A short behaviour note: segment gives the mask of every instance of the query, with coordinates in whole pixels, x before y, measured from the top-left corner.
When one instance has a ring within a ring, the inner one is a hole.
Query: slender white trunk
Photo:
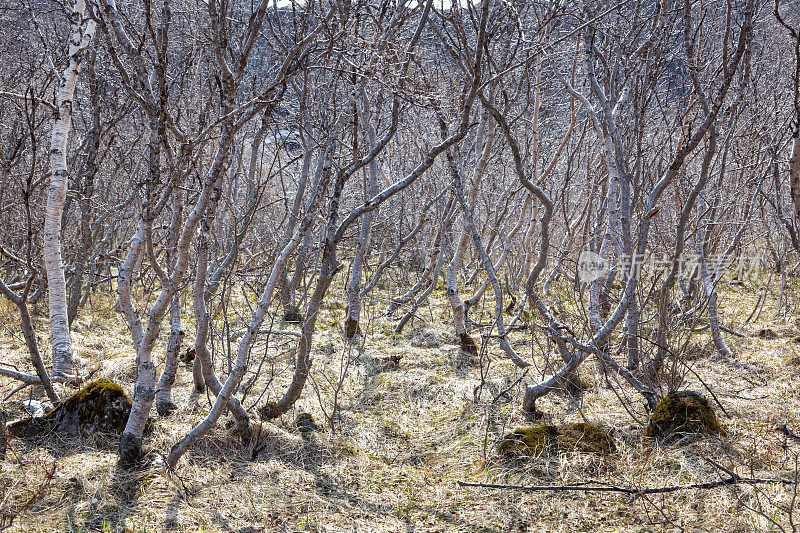
[[[357,335],[360,339],[361,331],[359,324],[361,305],[361,283],[363,270],[369,249],[372,222],[375,212],[367,212],[362,218],[358,245],[355,252],[351,268],[351,274],[346,293],[347,308],[346,312],[345,331],[347,339],[358,344]],[[358,110],[361,116],[363,127],[367,134],[370,151],[375,151],[377,144],[377,139],[375,129],[371,121],[370,105],[366,93],[362,88],[361,95],[362,107]],[[365,193],[365,201],[379,193],[378,180],[378,163],[377,158],[373,158],[368,165],[368,181]]]
[[[68,184],[67,149],[75,88],[84,54],[90,44],[95,32],[95,23],[86,13],[86,0],[76,0],[73,6],[71,15],[72,23],[69,41],[68,62],[60,81],[57,99],[57,117],[53,126],[50,156],[50,178],[45,215],[43,247],[45,268],[47,275],[54,375],[74,374],[68,319],[67,294],[60,239],[63,210]]]

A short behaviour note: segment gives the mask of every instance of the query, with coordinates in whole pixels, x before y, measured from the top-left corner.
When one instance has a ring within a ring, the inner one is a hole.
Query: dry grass
[[[155,465],[136,472],[117,470],[113,446],[107,442],[60,443],[36,448],[16,440],[0,470],[9,497],[24,504],[26,495],[37,495],[11,528],[20,531],[240,531],[502,531],[771,531],[770,523],[755,508],[787,527],[789,515],[776,506],[792,504],[792,487],[750,486],[675,493],[628,502],[625,495],[579,493],[527,493],[459,488],[456,480],[525,484],[565,484],[595,479],[626,486],[658,486],[716,479],[721,475],[705,458],[711,458],[746,475],[794,474],[798,445],[773,429],[782,423],[800,432],[800,366],[793,363],[800,355],[800,328],[786,320],[775,320],[775,308],[767,307],[753,324],[741,324],[756,302],[756,291],[726,286],[723,302],[725,324],[748,334],[745,338],[726,336],[738,357],[731,362],[715,357],[703,333],[694,338],[689,363],[715,393],[728,415],[718,413],[730,436],[665,446],[643,436],[643,429],[624,408],[614,391],[602,386],[594,364],[584,364],[583,377],[594,386],[579,399],[552,394],[539,403],[547,421],[555,423],[590,421],[613,431],[618,453],[607,457],[567,453],[522,462],[499,459],[493,450],[499,438],[512,428],[531,423],[520,414],[520,387],[491,405],[491,401],[520,375],[491,341],[486,351],[492,358],[479,399],[474,392],[481,383],[481,368],[462,358],[452,338],[445,302],[437,295],[401,338],[391,335],[394,323],[378,317],[363,326],[367,336],[363,352],[345,347],[340,322],[344,313],[335,299],[325,306],[315,344],[314,383],[309,383],[295,411],[272,424],[258,425],[254,442],[240,443],[223,426],[180,460],[178,479]],[[132,388],[133,358],[128,332],[109,299],[95,298],[76,324],[74,343],[87,368]],[[174,393],[180,411],[166,419],[156,419],[146,446],[164,452],[209,410],[208,399],[191,397],[191,372],[181,367]],[[15,336],[14,314],[5,301],[0,306],[0,354],[27,370],[24,343]],[[298,412],[309,412],[326,429],[305,440],[292,425]],[[548,367],[537,345],[521,336],[515,338],[519,351],[533,355],[538,367],[528,377],[537,380]],[[339,412],[332,429],[324,413],[332,413],[333,387],[348,364],[339,395]],[[273,345],[268,354],[278,371],[290,364],[291,350]],[[643,403],[626,387],[619,388],[634,416],[644,421]],[[262,403],[280,394],[291,373],[279,372]],[[397,370],[378,372],[379,360],[393,354],[404,356]],[[19,394],[3,404],[13,418],[19,415]],[[689,372],[682,388],[704,391],[703,385]],[[245,404],[252,404],[267,379],[262,375]],[[44,474],[55,463],[55,472],[49,486],[40,486]],[[48,352],[44,324],[38,322],[43,354]],[[755,336],[764,327],[777,332],[775,340]],[[5,396],[16,384],[0,380],[0,392]],[[262,344],[254,349],[254,358],[265,352]]]

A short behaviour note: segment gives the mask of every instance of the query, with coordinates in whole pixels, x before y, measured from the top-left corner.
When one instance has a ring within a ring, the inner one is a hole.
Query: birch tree
[[[70,35],[68,43],[67,65],[60,77],[57,96],[56,119],[53,126],[50,155],[50,178],[45,215],[43,251],[47,279],[53,365],[54,375],[68,375],[74,373],[73,356],[69,329],[67,291],[62,255],[61,236],[61,227],[64,203],[67,192],[69,172],[67,162],[67,153],[76,86],[81,67],[94,36],[96,25],[85,0],[75,0],[70,15]]]

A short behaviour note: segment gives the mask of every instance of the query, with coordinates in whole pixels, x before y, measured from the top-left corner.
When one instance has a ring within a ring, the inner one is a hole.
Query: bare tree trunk
[[[76,0],[73,6],[71,16],[71,32],[69,41],[68,62],[60,81],[57,100],[57,117],[52,130],[52,138],[50,154],[50,178],[45,215],[43,249],[45,266],[48,284],[48,296],[54,371],[54,375],[66,375],[74,373],[71,340],[69,330],[67,295],[64,267],[62,261],[61,236],[61,224],[68,183],[67,152],[76,82],[85,53],[91,43],[95,30],[95,22],[86,12],[86,0]]]
[[[468,305],[460,298],[458,283],[458,277],[472,232],[472,228],[470,219],[471,213],[467,213],[464,206],[468,205],[467,209],[474,209],[478,193],[494,144],[494,129],[489,120],[488,114],[483,113],[481,119],[475,143],[481,149],[481,153],[475,166],[473,183],[470,192],[470,196],[467,204],[462,189],[458,197],[464,211],[462,228],[451,260],[446,269],[446,294],[450,304],[456,338],[458,339],[462,350],[475,356],[479,355],[477,345],[467,331],[467,319]],[[463,188],[460,184],[460,170],[456,167],[451,173],[458,173],[459,187]],[[453,160],[451,167],[456,164]]]
[[[78,250],[73,275],[70,281],[70,289],[68,305],[68,324],[72,324],[83,301],[83,283],[86,269],[92,256],[92,234],[91,221],[93,209],[91,204],[94,193],[94,181],[98,169],[97,158],[100,144],[101,128],[101,110],[100,93],[95,68],[96,51],[92,51],[87,66],[87,72],[89,81],[92,110],[92,119],[87,146],[87,152],[82,171],[82,187],[80,195],[80,232],[82,245]],[[88,297],[90,288],[87,286],[86,292]]]
[[[458,169],[452,155],[448,152],[447,154],[456,194],[462,209],[468,229],[471,234],[474,245],[478,252],[495,294],[495,322],[501,347],[506,354],[517,366],[524,368],[531,365],[519,356],[508,341],[503,316],[503,303],[502,290],[490,257],[486,251],[476,225],[471,207],[467,202],[464,194],[462,182]]]
[[[167,416],[177,409],[171,398],[171,390],[175,380],[178,366],[180,348],[184,334],[181,322],[181,293],[177,290],[170,304],[170,332],[166,347],[164,367],[156,391],[156,405],[157,413],[161,416]],[[177,247],[183,215],[183,202],[184,194],[181,190],[174,197],[172,220],[170,226],[166,258],[171,270],[177,255]],[[174,273],[170,271],[170,276]]]
[[[790,190],[795,209],[796,218],[800,221],[800,124],[795,129],[793,136],[792,150],[789,163]],[[800,120],[799,116],[797,120]]]
[[[347,339],[357,344],[361,334],[361,329],[359,324],[361,305],[361,285],[362,273],[369,249],[372,220],[375,215],[372,211],[362,216],[359,237],[351,267],[350,278],[346,292],[346,308],[345,335]],[[360,99],[359,113],[362,126],[366,132],[368,141],[368,148],[370,152],[376,150],[377,142],[375,129],[372,123],[371,108],[366,92],[362,88]],[[378,163],[377,158],[373,158],[368,165],[368,177],[365,195],[365,201],[378,193]],[[376,115],[380,112],[376,105]]]
[[[4,295],[16,305],[20,313],[20,326],[33,364],[40,382],[45,390],[48,397],[54,405],[59,402],[59,398],[53,387],[52,383],[42,360],[38,346],[38,343],[29,311],[27,306],[31,280],[26,283],[21,295],[15,293],[0,279],[0,294]],[[35,295],[33,299],[39,299]],[[4,426],[0,430],[4,430]]]

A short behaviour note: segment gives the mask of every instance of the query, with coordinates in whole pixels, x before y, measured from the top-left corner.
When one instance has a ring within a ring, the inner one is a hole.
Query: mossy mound
[[[691,391],[680,391],[669,394],[660,400],[650,418],[649,423],[645,431],[645,436],[670,439],[675,437],[696,434],[714,434],[727,435],[726,431],[720,424],[713,409],[705,398],[698,393]]]
[[[498,452],[503,455],[520,456],[529,456],[533,457],[552,454],[558,452],[571,452],[592,453],[602,455],[616,452],[616,447],[610,436],[602,429],[587,423],[573,423],[560,426],[544,425],[517,429],[503,438],[498,446]]]
[[[51,433],[64,437],[83,437],[93,434],[122,434],[131,410],[132,402],[119,385],[109,380],[98,380],[90,383],[58,404],[43,417],[26,419],[12,423],[8,427],[9,435],[22,438],[37,438]]]

